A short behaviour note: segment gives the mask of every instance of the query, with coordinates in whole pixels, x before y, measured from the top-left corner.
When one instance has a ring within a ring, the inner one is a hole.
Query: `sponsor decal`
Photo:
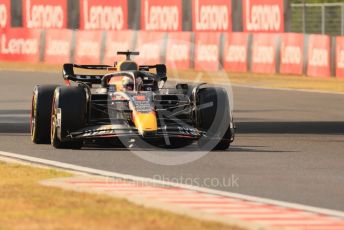
[[[288,33],[281,35],[280,68],[280,72],[286,74],[292,74],[301,75],[303,72],[303,61],[304,57],[303,53],[304,47],[304,35],[302,34]]]
[[[127,0],[118,0],[114,1],[104,0],[80,0],[80,29],[91,30],[96,30],[100,29],[105,30],[122,30],[127,29],[127,14],[128,16],[127,7]]]
[[[156,32],[140,31],[138,35],[137,43],[136,46],[136,50],[140,52],[140,55],[133,58],[139,63],[137,64],[147,64],[147,65],[160,63],[162,61],[160,60],[161,56],[163,47],[165,33],[161,32]]]
[[[312,76],[330,76],[330,37],[326,35],[309,35],[308,50],[308,56],[307,75]]]
[[[23,23],[24,27],[33,29],[34,28],[40,29],[47,28],[66,28],[67,22],[67,0],[51,0],[47,1],[43,0],[23,0]]]
[[[123,59],[123,56],[117,56],[117,52],[120,51],[132,50],[132,39],[134,35],[134,31],[121,31],[120,33],[113,31],[109,31],[111,32],[107,32],[106,45],[104,56],[104,63],[108,64],[112,64],[115,62],[113,61],[118,61]]]
[[[65,29],[67,30],[47,30],[46,33],[45,53],[44,57],[44,61],[47,63],[52,63],[50,64],[59,63],[65,63],[70,61],[71,39],[72,41],[72,32],[73,31]]]
[[[252,59],[252,72],[263,73],[275,73],[276,48],[276,39],[278,35],[274,34],[254,34],[253,37]]]
[[[166,55],[166,65],[171,68],[182,69],[188,69],[190,66],[190,60],[191,38],[191,33],[189,32],[176,32],[174,33],[169,33],[168,36]]]
[[[248,34],[246,33],[228,33],[226,36],[224,51],[223,56],[224,54],[223,61],[224,65],[224,69],[234,72],[243,72],[247,71],[247,55],[248,49],[247,51],[248,43]]]
[[[225,0],[193,0],[193,31],[232,31],[231,8],[231,1]]]
[[[102,33],[101,31],[78,31],[77,33],[77,37],[75,53],[74,61],[77,63],[81,64],[100,63],[100,49],[101,43],[98,41],[101,41]]]
[[[40,31],[17,28],[18,29],[7,29],[5,33],[1,33],[0,38],[0,60],[11,61],[18,61],[39,62],[39,53],[40,35]]]
[[[182,31],[182,0],[171,0],[167,1],[155,0],[141,0],[141,27],[143,30],[166,31]]]
[[[195,69],[198,70],[216,71],[219,67],[219,51],[220,33],[203,33],[199,32],[201,33],[196,33],[195,38]]]
[[[10,0],[0,0],[0,29],[8,28],[10,24],[10,17],[11,19],[10,10]]]
[[[243,14],[244,32],[284,32],[284,0],[243,0]]]

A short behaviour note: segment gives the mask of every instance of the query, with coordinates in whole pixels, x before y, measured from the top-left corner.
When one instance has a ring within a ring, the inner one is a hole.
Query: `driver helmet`
[[[133,91],[134,86],[134,82],[133,82],[132,78],[125,76],[124,78],[123,76],[122,82],[122,86],[124,91]]]

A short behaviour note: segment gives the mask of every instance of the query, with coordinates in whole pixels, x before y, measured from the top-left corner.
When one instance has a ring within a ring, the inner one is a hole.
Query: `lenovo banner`
[[[270,34],[258,33],[253,35],[252,55],[251,68],[252,72],[259,73],[275,73],[276,71],[276,52],[277,36],[279,35],[274,34]]]
[[[186,69],[190,68],[190,64],[191,40],[191,33],[189,32],[172,32],[168,34],[168,38],[166,52],[166,64],[168,68],[177,69]]]
[[[195,34],[195,47],[194,62],[195,68],[196,70],[205,71],[216,71],[219,69],[220,65],[219,59],[220,57],[220,33],[213,33],[199,32]]]
[[[64,29],[66,30],[59,30],[56,29],[52,30],[48,30],[47,29],[45,38],[44,61],[45,63],[54,64],[59,64],[66,63],[70,62],[71,45],[72,39],[72,33],[74,33],[70,30]]]
[[[232,72],[246,72],[247,70],[247,64],[248,42],[248,33],[227,33],[226,36],[224,45],[223,62],[224,69],[229,71]]]
[[[11,13],[10,0],[0,0],[0,29],[8,28],[10,25],[11,17]]]
[[[285,34],[281,34],[281,38],[280,61],[280,73],[287,74],[303,75],[304,53],[304,36],[303,34],[291,33],[287,33]]]
[[[193,28],[194,31],[232,31],[232,22],[231,1],[229,0],[192,0]]]
[[[245,32],[284,32],[284,0],[243,0],[243,27]]]
[[[308,48],[308,58],[307,71],[307,75],[312,76],[323,76],[327,77],[331,75],[330,70],[330,36],[324,35],[309,35]]]
[[[74,62],[78,64],[100,64],[101,60],[100,59],[101,44],[102,36],[102,32],[100,31],[78,31],[77,34],[76,44],[74,56]]]
[[[134,57],[136,61],[137,61],[139,65],[154,65],[162,62],[161,57],[162,59],[164,49],[164,45],[166,37],[166,34],[162,32],[155,32],[142,31],[138,32],[136,48],[135,50],[140,52],[140,56]]]
[[[344,37],[336,37],[336,61],[335,65],[336,69],[336,77],[340,78],[344,78]]]
[[[127,22],[128,14],[127,0],[80,0],[80,29],[85,30],[124,30],[128,28]]]
[[[120,31],[122,32],[114,31],[110,31],[112,32],[107,32],[107,36],[105,46],[106,47],[104,51],[104,58],[103,62],[109,65],[113,65],[115,61],[121,61],[119,60],[124,58],[123,57],[122,55],[120,59],[119,58],[117,55],[118,50],[119,51],[123,51],[132,50],[132,43],[134,36],[134,32],[132,31]]]
[[[29,28],[31,29],[36,28],[40,29],[51,28],[66,28],[67,24],[67,0],[48,0],[50,1],[42,0],[23,0],[22,6],[23,8],[23,27]]]
[[[0,60],[5,61],[18,61],[35,62],[39,62],[39,56],[40,38],[41,32],[38,30],[32,30],[20,28],[13,29],[8,29],[0,30],[1,38],[0,43]]]
[[[141,30],[162,31],[182,31],[182,0],[170,0],[166,1],[156,0],[141,0]]]

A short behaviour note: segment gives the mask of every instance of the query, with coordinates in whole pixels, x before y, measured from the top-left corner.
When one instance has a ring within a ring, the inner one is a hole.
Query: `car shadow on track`
[[[265,121],[259,122],[248,122],[237,122],[236,125],[237,129],[236,130],[237,133],[246,134],[256,133],[269,134],[273,133],[274,134],[319,134],[340,135],[344,135],[344,122],[330,121],[309,122],[305,121],[299,122],[278,122],[280,121],[272,122]]]

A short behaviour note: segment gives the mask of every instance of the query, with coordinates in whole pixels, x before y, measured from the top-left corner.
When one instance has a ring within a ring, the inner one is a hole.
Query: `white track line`
[[[189,185],[174,183],[173,182],[161,181],[149,178],[135,176],[131,175],[123,174],[95,169],[71,164],[55,161],[49,160],[17,154],[8,152],[0,151],[0,155],[7,157],[18,159],[31,162],[64,169],[80,172],[109,177],[119,178],[132,181],[143,183],[160,185],[161,186],[168,186],[177,187],[190,190],[197,191],[210,194],[214,194],[229,197],[233,197],[239,199],[261,203],[270,204],[290,208],[297,209],[309,212],[344,218],[344,212],[314,207],[298,204],[286,202],[263,198],[228,192],[215,190],[207,188],[203,188]]]

